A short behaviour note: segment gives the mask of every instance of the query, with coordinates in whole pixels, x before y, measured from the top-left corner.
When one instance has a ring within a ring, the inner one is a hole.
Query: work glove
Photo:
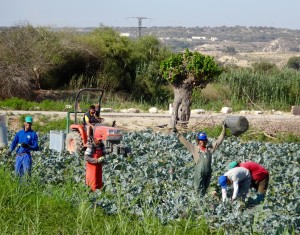
[[[30,145],[23,142],[21,143],[21,147],[26,148],[30,148]]]
[[[97,163],[101,163],[105,161],[105,157],[103,156],[101,156],[101,157],[97,159]]]
[[[91,156],[93,153],[93,145],[89,144],[91,145],[88,145],[84,153],[84,155]]]

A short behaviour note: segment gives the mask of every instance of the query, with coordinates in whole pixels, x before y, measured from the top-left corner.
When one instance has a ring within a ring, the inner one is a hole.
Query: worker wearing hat
[[[240,198],[244,201],[249,190],[251,182],[251,175],[248,169],[241,167],[236,167],[228,171],[223,175],[219,177],[218,182],[222,189],[222,198],[223,202],[226,201],[227,197],[227,186],[232,185],[233,185],[233,193],[231,197],[231,201],[235,201],[238,197]]]
[[[194,187],[195,191],[200,193],[200,195],[204,196],[209,186],[212,172],[211,166],[212,162],[212,155],[222,142],[225,136],[226,125],[223,122],[223,128],[221,133],[215,142],[211,143],[208,142],[207,134],[204,132],[199,132],[197,135],[197,141],[198,145],[194,145],[186,140],[186,139],[183,135],[178,133],[177,129],[174,126],[173,130],[176,134],[179,140],[188,150],[192,154],[194,161],[195,165],[194,170]]]
[[[18,132],[17,133],[14,138],[9,149],[8,153],[9,157],[16,147],[17,147],[16,152],[16,157],[15,170],[17,175],[21,177],[25,174],[29,174],[30,175],[32,167],[32,160],[31,151],[37,151],[39,147],[38,146],[38,137],[36,133],[36,132],[31,129],[33,121],[33,118],[30,116],[26,116],[24,122],[25,120],[24,124],[23,129]]]
[[[269,173],[264,167],[257,163],[252,161],[244,162],[232,161],[227,168],[232,169],[236,167],[243,167],[249,170],[251,174],[252,179],[251,184],[251,188],[255,189],[257,193],[257,196],[256,201],[259,203],[264,200],[264,197],[266,193],[268,187],[269,177]]]

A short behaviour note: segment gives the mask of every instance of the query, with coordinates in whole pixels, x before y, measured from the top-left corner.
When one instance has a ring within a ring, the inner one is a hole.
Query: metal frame
[[[102,98],[104,91],[102,89],[96,88],[82,88],[84,89],[80,89],[76,95],[75,99],[74,108],[74,112],[68,112],[67,115],[67,133],[69,133],[70,119],[70,114],[73,113],[75,114],[75,124],[78,124],[77,119],[78,107],[78,100],[81,93],[85,91],[94,92],[99,92],[98,105],[99,103],[100,109],[101,109],[101,106],[100,106]],[[100,116],[100,112],[101,110],[99,110],[99,114]],[[80,113],[84,113],[86,112],[82,112]]]

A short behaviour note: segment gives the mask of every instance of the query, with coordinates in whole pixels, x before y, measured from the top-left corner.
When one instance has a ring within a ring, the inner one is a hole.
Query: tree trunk
[[[38,90],[42,89],[41,88],[40,83],[40,74],[37,67],[35,66],[34,65],[33,70],[35,77],[35,84]]]
[[[190,117],[191,107],[191,100],[193,88],[193,85],[190,83],[185,83],[178,87],[174,87],[174,99],[172,112],[171,121],[171,126],[174,127],[178,123],[182,125],[187,125]]]

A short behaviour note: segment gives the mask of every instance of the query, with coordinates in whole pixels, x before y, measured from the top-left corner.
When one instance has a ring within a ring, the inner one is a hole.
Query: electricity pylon
[[[137,18],[138,19],[138,23],[139,37],[141,37],[141,29],[146,27],[142,27],[142,20],[146,19],[150,19],[151,18],[143,17],[130,17],[133,18]]]

